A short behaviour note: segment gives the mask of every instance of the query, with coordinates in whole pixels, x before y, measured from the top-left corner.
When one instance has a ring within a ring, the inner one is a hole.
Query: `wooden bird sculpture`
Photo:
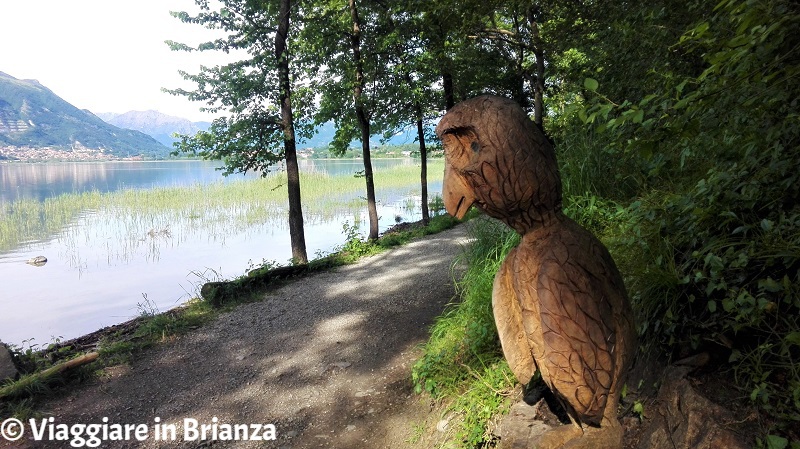
[[[493,310],[504,354],[517,379],[527,384],[537,369],[545,382],[567,410],[572,423],[547,431],[539,442],[539,448],[621,448],[623,432],[617,417],[619,394],[635,348],[635,334],[631,309],[620,274],[606,248],[594,236],[562,213],[561,183],[553,147],[520,107],[511,100],[493,96],[481,96],[457,104],[441,120],[435,131],[443,142],[446,159],[443,195],[447,212],[461,219],[473,203],[487,214],[502,221],[522,235],[521,244],[510,252],[497,273],[493,288]]]

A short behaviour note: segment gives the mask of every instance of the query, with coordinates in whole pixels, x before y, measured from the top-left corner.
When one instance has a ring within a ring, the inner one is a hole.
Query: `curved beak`
[[[446,210],[449,214],[459,219],[463,218],[466,213],[475,201],[475,198],[471,189],[462,175],[452,168],[449,163],[445,163],[445,170],[443,182],[443,199]]]

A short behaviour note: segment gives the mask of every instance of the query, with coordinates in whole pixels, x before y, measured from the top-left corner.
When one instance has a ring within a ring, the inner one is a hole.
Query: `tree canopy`
[[[292,23],[287,53],[291,98],[299,134],[309,133],[313,123],[335,122],[338,131],[332,146],[341,152],[353,139],[362,141],[363,158],[369,162],[369,137],[418,125],[420,144],[424,145],[424,129],[457,101],[488,92],[516,99],[556,143],[567,208],[604,239],[623,270],[636,311],[643,344],[667,358],[690,351],[713,350],[735,371],[739,386],[776,423],[769,432],[800,440],[788,424],[800,421],[800,289],[800,237],[798,124],[800,13],[797,3],[789,0],[722,0],[716,4],[698,0],[642,2],[451,0],[433,2],[362,0],[307,0],[291,2]],[[184,75],[198,85],[196,91],[174,91],[229,115],[216,121],[209,132],[183,138],[181,149],[225,160],[229,170],[263,170],[287,156],[282,145],[289,137],[279,108],[288,89],[281,82],[273,44],[280,16],[278,1],[225,0],[215,10],[206,0],[197,0],[201,14],[175,13],[180,20],[226,30],[228,37],[194,47],[171,43],[178,50],[244,51],[248,55],[239,62]],[[368,191],[373,174],[365,164]]]

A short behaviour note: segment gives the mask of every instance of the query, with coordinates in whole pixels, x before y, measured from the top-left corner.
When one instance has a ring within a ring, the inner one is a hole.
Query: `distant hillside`
[[[333,140],[336,130],[333,122],[327,122],[320,126],[315,131],[315,135],[306,140],[301,139],[297,142],[301,148],[314,148],[327,147]],[[395,145],[414,144],[416,135],[416,128],[403,131],[393,136],[386,142],[382,143],[382,137],[377,135],[373,135],[370,140],[370,146],[375,147],[383,144],[390,145]],[[360,147],[359,141],[355,140],[350,145]]]
[[[147,111],[130,111],[122,114],[114,113],[100,113],[96,115],[109,123],[122,128],[140,131],[151,136],[160,142],[170,147],[177,140],[172,137],[173,133],[191,135],[199,131],[206,131],[210,126],[211,122],[193,122],[187,119],[167,115],[155,110]],[[335,127],[332,121],[318,127],[314,136],[309,139],[300,139],[298,143],[301,148],[314,148],[327,147],[333,139],[335,132]],[[415,128],[413,132],[409,131],[393,136],[386,144],[399,145],[414,143],[416,132]],[[371,145],[376,146],[381,144],[381,136],[372,136]],[[352,146],[359,146],[358,141],[353,141]]]
[[[130,111],[123,114],[106,113],[96,114],[106,122],[118,127],[139,131],[149,135],[165,145],[171,148],[173,143],[178,140],[172,137],[173,133],[192,135],[199,131],[209,129],[211,122],[193,122],[187,119],[167,115],[154,110],[146,111]]]
[[[95,113],[96,116],[100,118],[104,121],[108,123],[111,119],[120,115],[122,115],[118,113]]]
[[[67,153],[80,148],[98,150],[116,157],[127,157],[141,155],[152,157],[163,157],[169,154],[169,149],[151,137],[140,132],[118,128],[105,122],[90,112],[78,109],[35,80],[19,80],[0,71],[0,147],[50,148]]]

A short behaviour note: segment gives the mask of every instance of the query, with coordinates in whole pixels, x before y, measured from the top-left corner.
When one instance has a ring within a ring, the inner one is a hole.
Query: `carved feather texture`
[[[635,337],[631,310],[620,275],[605,247],[591,234],[563,214],[561,207],[561,183],[552,146],[519,106],[505,98],[483,96],[457,104],[440,122],[436,129],[444,143],[447,167],[445,180],[446,206],[462,215],[471,201],[491,216],[501,220],[523,235],[522,243],[509,254],[496,275],[493,292],[493,310],[504,353],[515,376],[525,384],[538,368],[544,380],[563,401],[576,421],[599,426],[604,418],[616,420],[616,407],[621,377],[630,364]]]

